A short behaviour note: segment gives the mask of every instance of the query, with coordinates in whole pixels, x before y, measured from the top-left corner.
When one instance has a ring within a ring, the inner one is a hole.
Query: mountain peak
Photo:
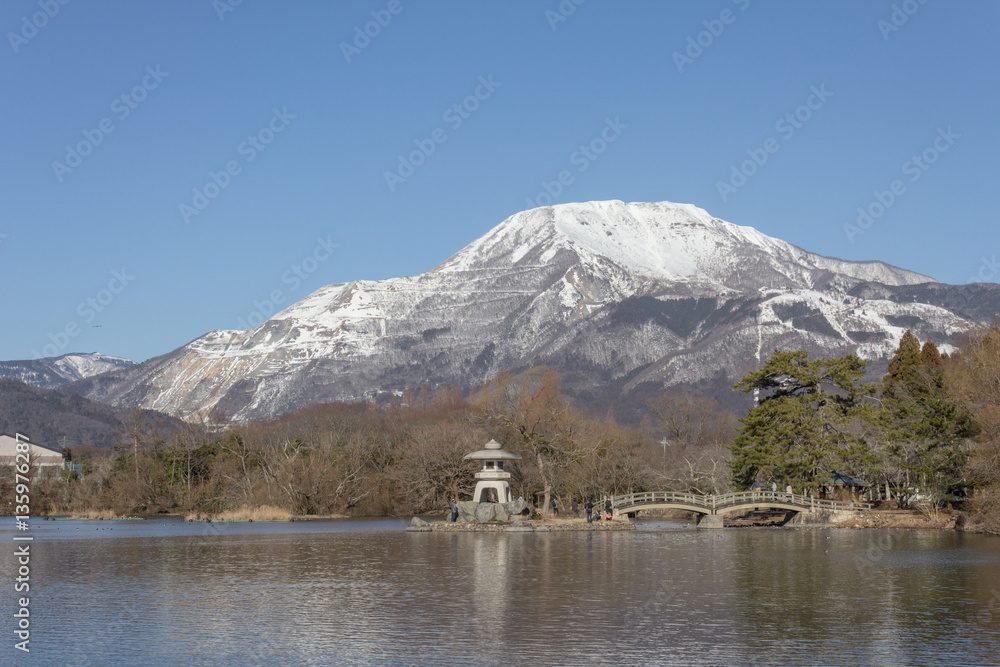
[[[48,357],[31,360],[0,361],[0,379],[12,379],[43,388],[54,388],[73,381],[94,376],[106,372],[130,367],[136,365],[133,361],[119,357],[104,355],[97,353],[69,353],[56,357]]]
[[[651,387],[718,387],[721,398],[732,399],[731,384],[769,349],[804,349],[823,355],[852,351],[872,360],[888,360],[906,328],[939,344],[971,325],[953,306],[963,295],[922,275],[877,262],[850,262],[816,255],[750,228],[727,223],[688,203],[625,203],[617,200],[556,205],[516,213],[430,272],[415,276],[323,286],[250,331],[216,331],[141,366],[74,383],[73,390],[118,405],[135,404],[198,420],[217,409],[239,420],[276,416],[295,408],[326,400],[382,400],[406,386],[483,383],[502,371],[546,364],[562,372],[567,391],[582,396],[641,400]],[[979,301],[1000,300],[1000,288]]]
[[[766,235],[753,228],[726,222],[693,205],[669,202],[627,203],[617,200],[559,204],[516,213],[440,265],[434,271],[461,272],[549,262],[561,249],[575,253],[581,263],[592,266],[609,260],[626,272],[662,281],[704,283],[739,290],[755,290],[763,286],[773,288],[795,287],[810,288],[833,273],[855,281],[878,282],[893,286],[935,282],[932,278],[877,262],[852,262],[820,256]]]

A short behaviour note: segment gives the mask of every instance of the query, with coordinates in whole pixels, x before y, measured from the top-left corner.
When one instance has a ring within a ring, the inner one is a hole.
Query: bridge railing
[[[811,509],[829,509],[846,510],[869,509],[873,506],[869,503],[821,499],[808,495],[767,490],[737,492],[716,496],[715,508],[724,508],[729,506],[749,504],[760,501],[789,504]]]
[[[668,503],[686,504],[708,509],[713,509],[712,500],[713,496],[670,491],[666,492],[642,492],[630,494],[623,496],[612,496],[612,504],[615,510],[641,505]]]
[[[677,492],[642,492],[619,496],[612,496],[612,506],[617,513],[634,509],[641,509],[643,505],[662,504],[688,505],[704,509],[712,513],[729,507],[759,503],[773,503],[793,505],[801,509],[825,509],[850,511],[854,510],[871,509],[872,505],[868,503],[820,499],[805,495],[775,491],[758,490],[737,492],[717,495],[708,495]]]

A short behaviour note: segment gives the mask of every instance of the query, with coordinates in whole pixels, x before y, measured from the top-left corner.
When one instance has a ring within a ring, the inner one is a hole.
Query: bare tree
[[[567,467],[582,457],[585,452],[575,437],[575,429],[579,422],[579,417],[559,390],[560,379],[558,373],[545,367],[536,367],[518,374],[504,373],[478,391],[473,401],[479,413],[479,421],[488,432],[494,433],[499,440],[528,458],[540,480],[543,494],[542,513],[548,513],[553,492]]]
[[[475,466],[463,460],[464,455],[482,447],[488,436],[480,429],[460,421],[440,420],[433,422],[415,425],[410,429],[394,473],[404,495],[399,501],[409,504],[415,512],[421,512],[445,506],[452,499],[458,499],[471,494],[475,483]]]
[[[657,423],[662,439],[662,458],[656,475],[662,482],[674,489],[701,493],[718,493],[728,488],[726,463],[729,457],[727,446],[729,441],[735,434],[736,420],[732,414],[719,408],[715,400],[708,397],[696,397],[680,392],[666,392],[650,401],[650,405],[657,417]]]

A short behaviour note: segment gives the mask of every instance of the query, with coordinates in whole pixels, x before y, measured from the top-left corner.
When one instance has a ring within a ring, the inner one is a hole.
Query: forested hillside
[[[63,393],[57,390],[34,387],[14,380],[0,380],[0,432],[11,433],[19,432],[30,437],[33,442],[58,450],[64,447],[73,448],[83,446],[111,447],[118,442],[123,430],[123,426],[130,418],[132,410],[115,408],[75,395]],[[142,410],[146,422],[170,428],[177,423],[174,419],[153,411]]]

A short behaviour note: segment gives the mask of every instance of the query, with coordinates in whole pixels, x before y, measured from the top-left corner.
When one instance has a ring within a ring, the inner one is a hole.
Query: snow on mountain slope
[[[890,356],[905,328],[913,328],[921,338],[941,341],[969,326],[969,320],[942,306],[950,289],[925,276],[877,262],[849,262],[816,255],[749,228],[726,223],[691,205],[609,201],[551,206],[515,214],[430,271],[418,276],[331,285],[321,288],[249,331],[216,331],[138,367],[75,385],[86,396],[123,405],[139,405],[197,420],[218,409],[238,419],[269,417],[324,400],[371,400],[419,384],[483,382],[499,371],[547,363],[563,372],[569,392],[632,392],[645,383],[660,387],[738,376],[775,347],[805,349],[826,355],[855,351],[876,360]],[[902,290],[934,296],[931,303],[899,296]],[[869,292],[878,296],[869,300],[856,295]]]
[[[860,280],[895,285],[935,282],[932,278],[877,262],[848,262],[813,254],[751,228],[722,221],[693,205],[664,202],[627,204],[620,201],[605,201],[545,207],[516,214],[439,266],[435,271],[467,271],[506,260],[516,265],[533,250],[541,262],[548,262],[558,249],[572,249],[595,265],[609,259],[628,271],[661,280],[684,280],[712,282],[738,289],[746,287],[758,273],[767,270],[784,277],[795,287],[812,287],[812,273],[829,271]]]
[[[0,378],[17,380],[31,385],[46,388],[55,388],[70,382],[94,376],[106,372],[130,367],[136,364],[128,359],[94,353],[71,353],[65,355],[34,360],[8,361],[0,362]]]
[[[73,353],[61,356],[50,362],[53,370],[68,381],[89,377],[113,370],[133,366],[135,362],[120,357],[103,355],[96,353]]]

